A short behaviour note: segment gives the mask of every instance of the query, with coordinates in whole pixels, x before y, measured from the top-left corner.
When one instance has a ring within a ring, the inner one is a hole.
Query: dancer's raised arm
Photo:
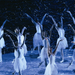
[[[31,15],[30,17],[27,13],[25,13],[27,17],[29,17],[31,19],[32,23],[34,23],[35,26],[36,24],[36,22],[32,19]]]
[[[29,33],[25,34],[24,40],[21,46],[20,47],[22,48],[25,42],[26,38],[26,37],[28,34]]]
[[[45,13],[40,23],[41,25],[42,30],[43,29],[43,25],[42,25],[45,18],[48,14],[47,12],[46,15]]]
[[[55,49],[53,53],[48,43],[48,39],[47,41],[48,49],[48,53],[49,57],[52,53],[52,55],[55,55],[56,51],[60,41],[61,41],[63,40],[59,40],[58,44],[57,44]]]
[[[63,17],[61,15],[61,26],[63,29]]]
[[[68,24],[68,27],[69,25],[75,34],[75,31],[71,24]]]
[[[53,53],[54,56],[55,54],[57,49],[60,42],[60,41],[64,40],[62,39],[63,40],[59,40],[58,44],[57,44]]]
[[[56,22],[52,16],[50,14],[49,16],[52,20],[53,21],[56,28],[57,30],[58,26]]]
[[[8,29],[6,29],[4,30],[10,33],[16,37],[17,37],[17,34],[12,31]]]
[[[28,29],[25,27],[24,26],[21,32],[22,36],[23,34],[25,29]]]
[[[6,19],[3,23],[1,27],[2,30],[4,26],[7,21],[10,21]]]
[[[72,19],[74,24],[75,24],[75,19],[70,11],[67,11],[67,13],[69,13]]]
[[[12,43],[15,48],[17,48],[17,46],[15,46],[14,42],[11,37],[11,36],[6,33],[6,36],[9,37],[12,42]]]

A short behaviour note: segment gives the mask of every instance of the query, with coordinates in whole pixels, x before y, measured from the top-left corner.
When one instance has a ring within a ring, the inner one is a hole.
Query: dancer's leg
[[[31,53],[33,53],[35,49],[34,47],[32,50],[31,48]]]
[[[43,61],[39,63],[38,68],[43,62]]]
[[[69,49],[70,50],[73,48],[74,44],[72,44]]]
[[[22,75],[22,71],[19,71],[19,75]]]
[[[47,65],[47,58],[45,58],[45,68]]]
[[[40,56],[40,45],[38,43],[38,52]]]
[[[12,74],[13,75],[15,74],[15,70]]]
[[[61,63],[64,62],[64,56],[63,49],[61,49],[61,52],[62,60],[60,61]]]

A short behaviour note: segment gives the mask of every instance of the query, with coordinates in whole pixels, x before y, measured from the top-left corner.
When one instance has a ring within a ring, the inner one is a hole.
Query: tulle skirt
[[[27,48],[26,44],[23,45],[24,52],[25,56],[27,52]]]
[[[2,50],[0,48],[0,62],[2,62]]]
[[[5,44],[4,38],[1,38],[0,41],[0,48],[2,48],[6,45]]]
[[[15,58],[14,63],[14,70],[17,72],[25,70],[27,68],[26,61],[24,57],[20,58]]]
[[[51,67],[51,71],[52,71],[51,75],[58,75],[58,71],[57,66],[56,64],[52,64]]]
[[[59,40],[64,39],[61,41],[60,42],[58,46],[57,51],[61,51],[59,50],[64,49],[67,47],[68,47],[68,43],[66,38],[65,37],[61,38],[59,37],[57,40],[57,45],[59,41]]]
[[[50,60],[46,68],[44,75],[58,75],[57,64],[56,66],[55,60],[55,56],[51,56],[53,57],[50,57]]]
[[[38,45],[42,45],[43,47],[43,41],[42,40],[41,33],[35,33],[34,37],[33,38],[33,46],[35,49]]]
[[[44,61],[46,57],[47,59],[48,57],[47,50],[48,49],[43,47],[40,54],[39,59],[40,57],[41,61]]]
[[[75,48],[73,52],[73,58],[72,56],[74,62],[75,60]]]
[[[46,68],[45,71],[44,75],[51,75],[52,74],[51,70],[51,66],[50,63],[49,63]]]

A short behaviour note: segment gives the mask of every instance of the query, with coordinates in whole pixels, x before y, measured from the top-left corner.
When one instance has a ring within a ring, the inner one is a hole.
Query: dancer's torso
[[[22,45],[22,44],[24,40],[24,36],[21,34],[20,33],[17,37],[18,43]]]
[[[65,36],[65,32],[64,29],[60,28],[58,30],[59,37],[64,37]]]
[[[41,33],[41,30],[39,25],[37,23],[36,28],[37,33]]]
[[[3,35],[4,31],[0,29],[0,37]]]

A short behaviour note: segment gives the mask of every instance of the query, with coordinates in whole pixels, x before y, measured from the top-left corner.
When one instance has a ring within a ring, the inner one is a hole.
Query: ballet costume
[[[24,36],[21,34],[20,34],[17,36],[18,42],[21,46],[24,40]],[[27,52],[27,47],[25,43],[24,43],[23,47],[24,51],[25,56]]]
[[[0,29],[0,62],[2,62],[2,49],[5,45],[5,42],[3,37],[1,37],[4,33],[4,31]]]
[[[19,73],[18,72],[20,71],[21,72],[27,68],[26,60],[24,56],[24,51],[23,46],[22,48],[15,50],[14,53],[15,58],[13,64],[14,62],[14,68],[15,72]]]
[[[68,43],[66,38],[65,35],[64,37],[65,33],[64,29],[60,28],[58,30],[59,38],[57,40],[57,45],[60,39],[61,40],[63,41],[60,41],[59,46],[58,44],[57,52],[60,52],[61,49],[66,49],[64,48],[68,47]]]
[[[41,59],[41,62],[44,62],[45,60],[45,66],[47,66],[48,58],[48,53],[47,40],[45,39],[43,39],[43,49],[42,47],[40,55],[41,56],[37,57]],[[48,38],[49,43],[50,41]],[[50,42],[49,44],[50,47]]]
[[[50,57],[48,57],[48,60],[49,62],[45,70],[45,71],[44,75],[58,75],[57,64],[56,66],[55,59],[55,55],[50,55]]]
[[[42,59],[41,60],[42,63],[47,57],[48,59],[48,52],[47,54],[48,50],[48,47],[46,46],[47,44],[45,39],[43,39],[43,49],[42,47],[40,55],[38,58]],[[46,44],[45,45],[45,43],[46,43]]]
[[[33,44],[34,50],[38,45],[41,46],[39,45],[43,46],[43,43],[41,35],[41,30],[39,25],[37,23],[36,25],[36,31],[37,31],[34,35],[33,40]]]

